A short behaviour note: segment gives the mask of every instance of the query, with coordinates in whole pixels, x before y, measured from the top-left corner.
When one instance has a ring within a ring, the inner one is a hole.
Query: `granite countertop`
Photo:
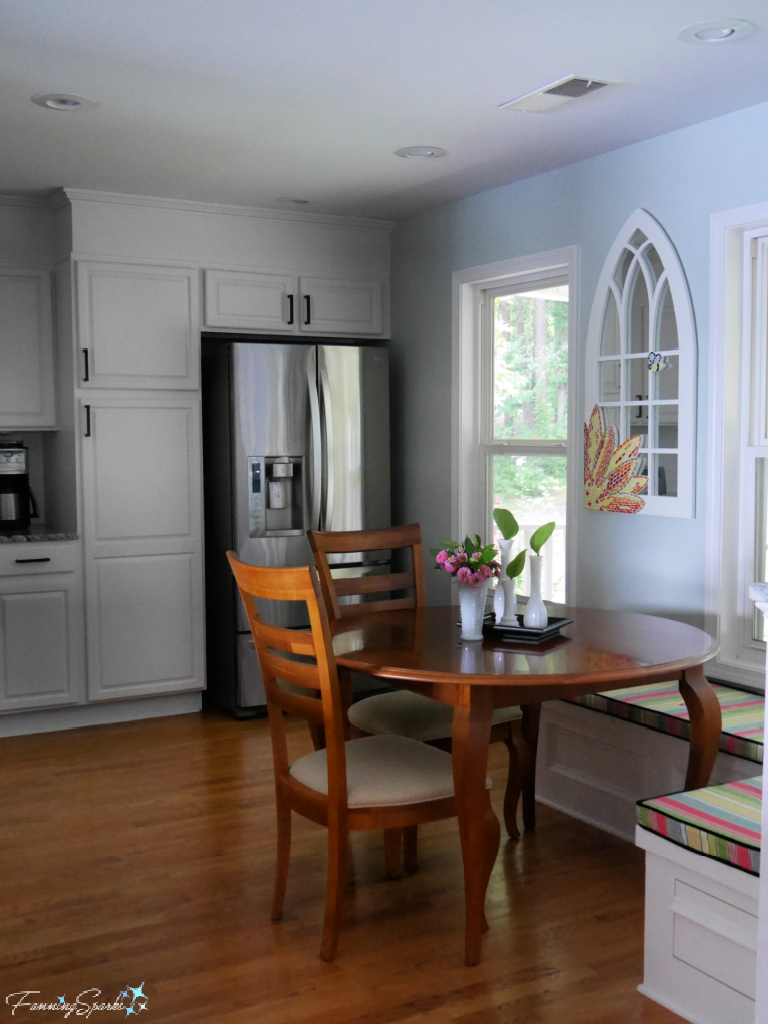
[[[0,530],[0,544],[15,543],[38,542],[73,541],[78,539],[78,533],[71,533],[57,532],[50,528],[42,526],[33,526],[29,530],[22,533],[4,533]]]

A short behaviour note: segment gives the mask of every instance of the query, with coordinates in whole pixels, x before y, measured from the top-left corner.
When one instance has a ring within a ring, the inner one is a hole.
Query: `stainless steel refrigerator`
[[[257,656],[249,645],[250,631],[225,555],[232,548],[242,561],[261,566],[296,566],[314,564],[306,534],[308,529],[339,530],[378,528],[390,525],[390,469],[388,352],[383,347],[324,341],[323,345],[287,344],[278,339],[203,335],[202,360],[207,658],[207,699],[241,718],[265,712],[265,697]],[[304,603],[258,601],[259,614],[272,624],[300,628],[308,624]],[[358,567],[362,555],[336,556],[338,562]]]

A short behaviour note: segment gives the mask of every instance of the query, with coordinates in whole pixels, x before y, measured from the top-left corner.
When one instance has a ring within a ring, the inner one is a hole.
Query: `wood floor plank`
[[[0,1011],[8,993],[31,988],[47,1000],[98,987],[106,1000],[143,981],[149,1020],[179,1024],[493,1024],[672,1024],[681,1019],[636,993],[642,974],[643,906],[643,854],[632,846],[542,806],[536,832],[502,846],[489,886],[487,912],[491,930],[484,939],[482,964],[465,968],[461,849],[455,820],[420,828],[418,872],[395,882],[385,879],[382,835],[355,833],[338,960],[326,965],[318,957],[324,911],[326,830],[294,816],[293,850],[283,921],[269,921],[276,837],[270,739],[266,721],[239,722],[209,713],[0,740]],[[494,808],[501,815],[507,754],[498,743],[490,750]],[[305,725],[296,722],[289,730],[294,757],[313,749]]]

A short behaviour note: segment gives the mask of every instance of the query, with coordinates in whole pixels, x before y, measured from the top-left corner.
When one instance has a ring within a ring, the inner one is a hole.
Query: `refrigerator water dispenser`
[[[253,456],[248,458],[248,477],[249,487],[250,537],[273,537],[302,535],[307,528],[304,521],[303,478],[303,457],[273,456]]]

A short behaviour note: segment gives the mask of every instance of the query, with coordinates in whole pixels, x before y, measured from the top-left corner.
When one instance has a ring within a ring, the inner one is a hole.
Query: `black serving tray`
[[[521,643],[540,643],[557,636],[562,628],[574,621],[570,618],[549,616],[546,628],[526,628],[523,623],[523,616],[517,614],[518,626],[511,626],[496,624],[495,615],[492,613],[484,618],[483,627],[484,636]]]
[[[516,615],[518,626],[497,625],[495,612],[490,611],[484,616],[482,630],[484,636],[521,643],[540,643],[557,636],[562,628],[572,623],[574,619],[563,617],[549,617],[547,626],[542,628],[526,628],[523,624],[523,615]],[[460,620],[456,625],[461,626]]]

